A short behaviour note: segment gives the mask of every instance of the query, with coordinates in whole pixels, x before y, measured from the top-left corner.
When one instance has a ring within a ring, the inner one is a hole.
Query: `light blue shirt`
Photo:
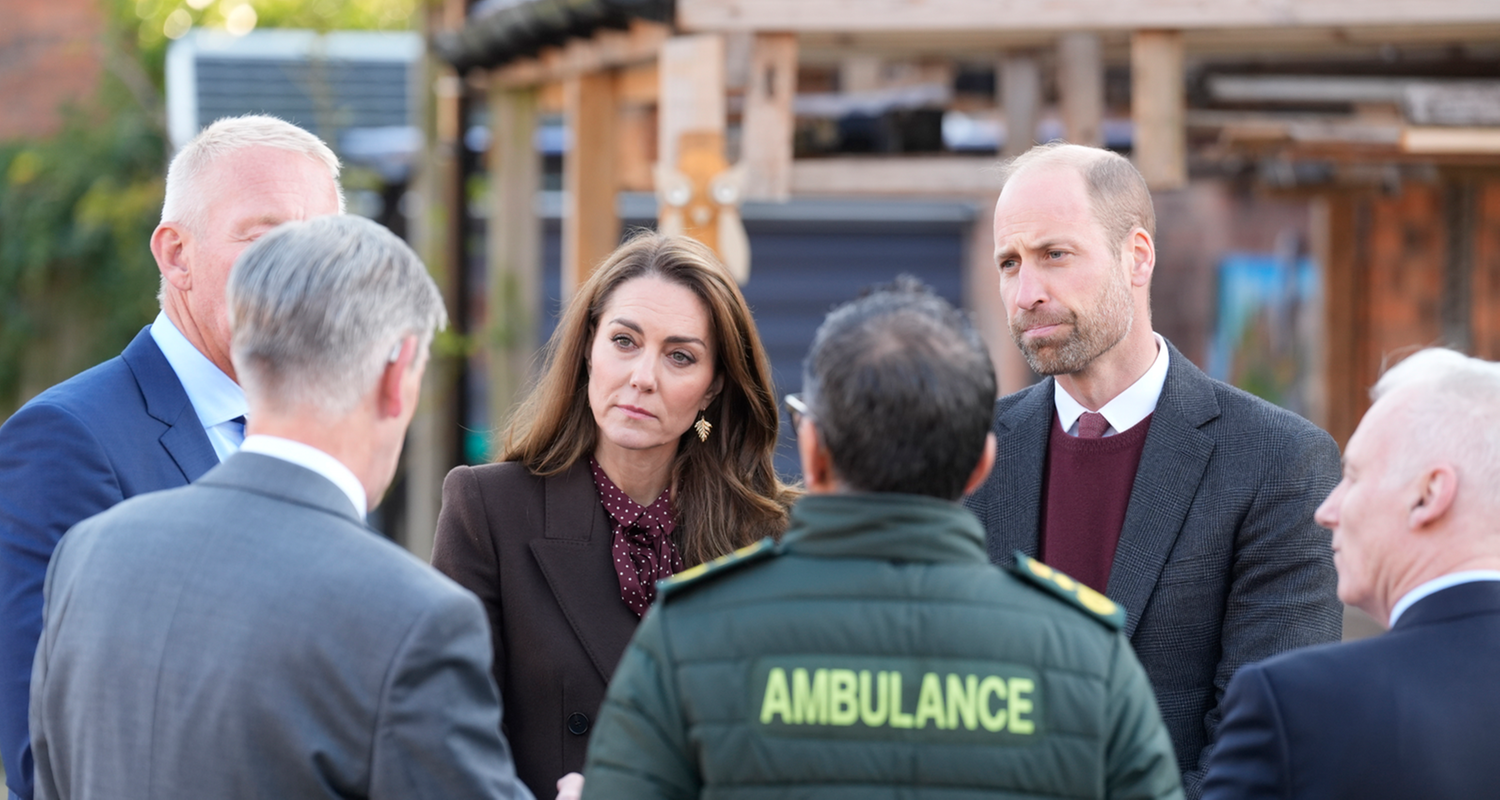
[[[1448,574],[1428,581],[1414,588],[1400,599],[1392,609],[1388,627],[1394,627],[1402,614],[1417,602],[1442,590],[1466,583],[1484,581],[1500,581],[1500,571],[1488,570],[1467,570]]]
[[[164,313],[160,312],[150,328],[150,334],[178,378],[212,445],[221,462],[237,451],[244,440],[244,426],[234,420],[247,414],[247,402],[242,389],[187,340]]]

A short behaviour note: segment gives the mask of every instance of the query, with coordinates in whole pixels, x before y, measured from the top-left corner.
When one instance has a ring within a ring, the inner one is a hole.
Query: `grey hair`
[[[1494,494],[1494,487],[1500,484],[1500,364],[1467,356],[1446,348],[1424,348],[1384,372],[1370,393],[1376,403],[1397,394],[1404,401],[1397,409],[1405,416],[1397,429],[1400,440],[1398,452],[1406,474],[1423,467],[1420,462],[1435,457],[1451,458],[1467,469],[1461,480],[1474,480],[1484,498]]]
[[[434,332],[448,323],[442,296],[420,259],[402,240],[376,222],[353,216],[329,216],[280,225],[246,249],[235,263],[226,292],[231,332],[231,359],[251,401],[277,408],[314,406],[334,417],[350,411],[371,389],[405,336],[419,336],[419,353],[425,352]]]
[[[840,481],[857,491],[919,494],[956,501],[982,455],[990,427],[997,382],[987,349],[968,318],[911,276],[904,276],[832,311],[819,328],[804,365],[804,392],[813,421]]]
[[[344,212],[345,204],[342,188],[337,184],[341,165],[332,150],[316,136],[286,121],[267,115],[246,115],[219,119],[200,132],[174,156],[168,168],[161,222],[178,222],[195,232],[201,232],[203,199],[211,188],[202,184],[210,166],[226,155],[240,149],[257,146],[283,150],[303,155],[325,165],[334,182],[338,196],[339,214]]]
[[[1025,153],[1001,165],[1000,173],[1003,183],[1024,171],[1039,166],[1067,166],[1075,170],[1085,181],[1096,220],[1102,225],[1112,246],[1120,247],[1131,231],[1138,227],[1144,230],[1154,239],[1156,231],[1154,207],[1149,189],[1142,175],[1130,161],[1117,153],[1105,149],[1061,142],[1053,142],[1033,147]]]

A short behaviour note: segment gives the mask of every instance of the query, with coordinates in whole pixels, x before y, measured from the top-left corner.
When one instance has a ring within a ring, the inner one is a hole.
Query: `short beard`
[[[1010,320],[1011,335],[1033,371],[1041,375],[1052,376],[1079,372],[1124,339],[1132,329],[1134,313],[1133,300],[1128,283],[1122,274],[1107,281],[1097,297],[1092,309],[1085,311],[1082,317],[1077,312],[1068,310],[1056,317],[1041,317],[1025,311],[1017,312]],[[1070,328],[1062,342],[1027,340],[1024,334],[1026,329],[1046,324],[1065,324]]]

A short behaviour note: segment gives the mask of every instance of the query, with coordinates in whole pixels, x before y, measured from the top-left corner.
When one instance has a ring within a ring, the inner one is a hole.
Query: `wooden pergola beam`
[[[561,47],[549,49],[537,57],[513,62],[494,71],[489,78],[492,83],[502,87],[519,88],[567,80],[586,73],[653,62],[663,44],[672,34],[669,26],[642,20],[633,20],[627,31],[603,30],[586,39],[573,39]]]
[[[944,31],[1089,30],[1275,28],[1315,26],[1390,26],[1486,23],[1500,22],[1500,4],[1490,0],[1433,0],[1417,3],[1406,0],[1298,0],[1294,2],[1266,2],[1262,0],[1222,0],[1208,4],[1199,0],[1141,0],[1127,3],[1116,0],[1053,0],[1044,4],[1029,0],[719,0],[677,0],[678,27],[691,31],[786,31],[805,32]]]

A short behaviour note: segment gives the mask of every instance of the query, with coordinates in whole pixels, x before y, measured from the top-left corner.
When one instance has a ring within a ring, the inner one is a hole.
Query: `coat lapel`
[[[996,483],[989,495],[994,506],[985,510],[988,555],[993,563],[1010,564],[1013,551],[1019,550],[1034,558],[1039,552],[1040,501],[1049,433],[1054,411],[1052,378],[1048,378],[1030,389],[996,420],[997,456],[991,479]]]
[[[219,464],[219,459],[178,377],[150,334],[148,326],[140,332],[123,352],[122,357],[132,372],[145,401],[147,413],[167,426],[158,440],[181,471],[188,483],[196,480]]]
[[[1126,608],[1128,615],[1124,633],[1132,637],[1191,507],[1214,448],[1214,439],[1199,428],[1220,414],[1210,379],[1168,343],[1170,361],[1166,381],[1154,412],[1135,479],[1107,587],[1108,596]]]
[[[544,479],[545,515],[543,538],[532,540],[531,549],[553,594],[590,659],[604,680],[608,682],[634,631],[639,618],[621,601],[617,574],[613,571],[611,530],[590,475],[586,460],[560,474]]]

